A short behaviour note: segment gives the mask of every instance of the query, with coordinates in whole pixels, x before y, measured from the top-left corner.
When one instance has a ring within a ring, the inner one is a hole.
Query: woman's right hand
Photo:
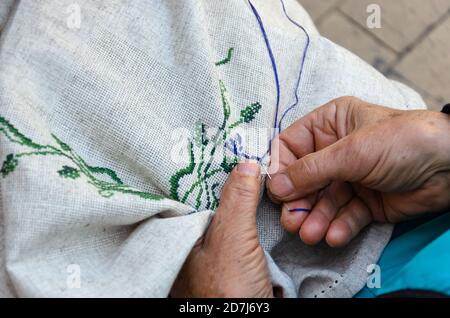
[[[438,212],[450,207],[450,120],[446,114],[428,111],[402,111],[369,104],[353,97],[343,97],[329,103],[300,119],[280,134],[272,148],[279,147],[279,152],[274,152],[272,164],[279,167],[268,183],[269,193],[274,200],[285,202],[282,211],[282,222],[287,230],[299,233],[304,242],[314,245],[325,238],[329,245],[337,247],[345,245],[371,222],[399,222],[426,212]],[[293,209],[311,209],[310,213],[289,212]]]

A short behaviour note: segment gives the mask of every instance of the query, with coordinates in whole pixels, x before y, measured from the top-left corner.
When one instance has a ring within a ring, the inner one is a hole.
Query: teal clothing
[[[403,290],[416,290],[439,293],[450,296],[450,213],[446,213],[420,225],[409,223],[403,224],[397,227],[392,239],[384,251],[378,263],[381,270],[381,288],[378,289],[365,287],[355,296],[361,298],[369,298]]]

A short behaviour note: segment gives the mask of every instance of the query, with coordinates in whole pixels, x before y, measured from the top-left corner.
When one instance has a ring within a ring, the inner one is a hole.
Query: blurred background
[[[418,91],[424,98],[430,109],[440,110],[443,105],[450,102],[450,0],[297,0],[305,7],[312,17],[321,33],[326,37],[346,48],[358,55],[390,78],[403,82]],[[374,4],[379,5],[381,16],[381,28],[370,29],[367,25],[367,19],[370,14],[367,10],[368,6]],[[6,17],[1,16],[2,12],[12,1],[0,0],[0,33]]]
[[[439,111],[443,105],[450,102],[450,0],[298,0],[311,15],[322,35],[350,50],[371,64],[387,76],[404,83],[421,93],[430,108]],[[367,19],[370,14],[366,10],[370,4],[378,4],[381,10],[381,29],[371,29],[367,27]]]

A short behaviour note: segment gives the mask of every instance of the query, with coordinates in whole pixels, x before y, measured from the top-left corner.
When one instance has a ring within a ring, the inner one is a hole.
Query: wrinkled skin
[[[281,219],[283,225],[289,232],[297,232],[305,243],[315,245],[324,239],[332,247],[345,246],[366,226],[372,222],[399,222],[427,213],[442,211],[450,207],[450,120],[446,114],[428,111],[402,111],[369,104],[353,97],[344,97],[332,101],[300,119],[280,134],[272,148],[279,147],[272,159],[274,167],[278,167],[267,185],[271,198],[277,202],[284,202]],[[294,208],[312,209],[310,213],[288,212]]]
[[[256,212],[259,200],[260,182],[260,174],[259,165],[255,163],[240,163],[232,172],[226,183],[222,192],[220,204],[206,234],[194,247],[184,265],[172,289],[171,296],[176,297],[219,297],[260,298],[273,296],[272,286],[263,250],[258,240],[256,222]]]

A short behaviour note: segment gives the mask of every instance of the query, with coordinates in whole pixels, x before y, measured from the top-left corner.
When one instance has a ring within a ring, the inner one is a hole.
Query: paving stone
[[[357,24],[338,11],[334,11],[326,16],[319,22],[317,26],[322,35],[342,46],[348,49],[377,68],[382,71],[396,59],[396,54],[390,49],[379,43],[379,41],[364,30]]]
[[[340,0],[298,0],[300,3],[306,10],[315,21],[319,18],[330,9],[337,4]]]
[[[438,21],[450,8],[450,0],[354,0],[346,0],[339,5],[340,10],[364,27],[385,43],[398,52],[402,51],[416,41],[424,31]],[[381,29],[369,29],[367,26],[367,19],[369,15],[366,8],[371,4],[378,4],[381,9]]]
[[[394,71],[415,84],[426,92],[439,103],[450,102],[450,43],[448,40],[450,32],[450,15],[444,22],[435,29],[407,55],[406,55],[394,69]]]

